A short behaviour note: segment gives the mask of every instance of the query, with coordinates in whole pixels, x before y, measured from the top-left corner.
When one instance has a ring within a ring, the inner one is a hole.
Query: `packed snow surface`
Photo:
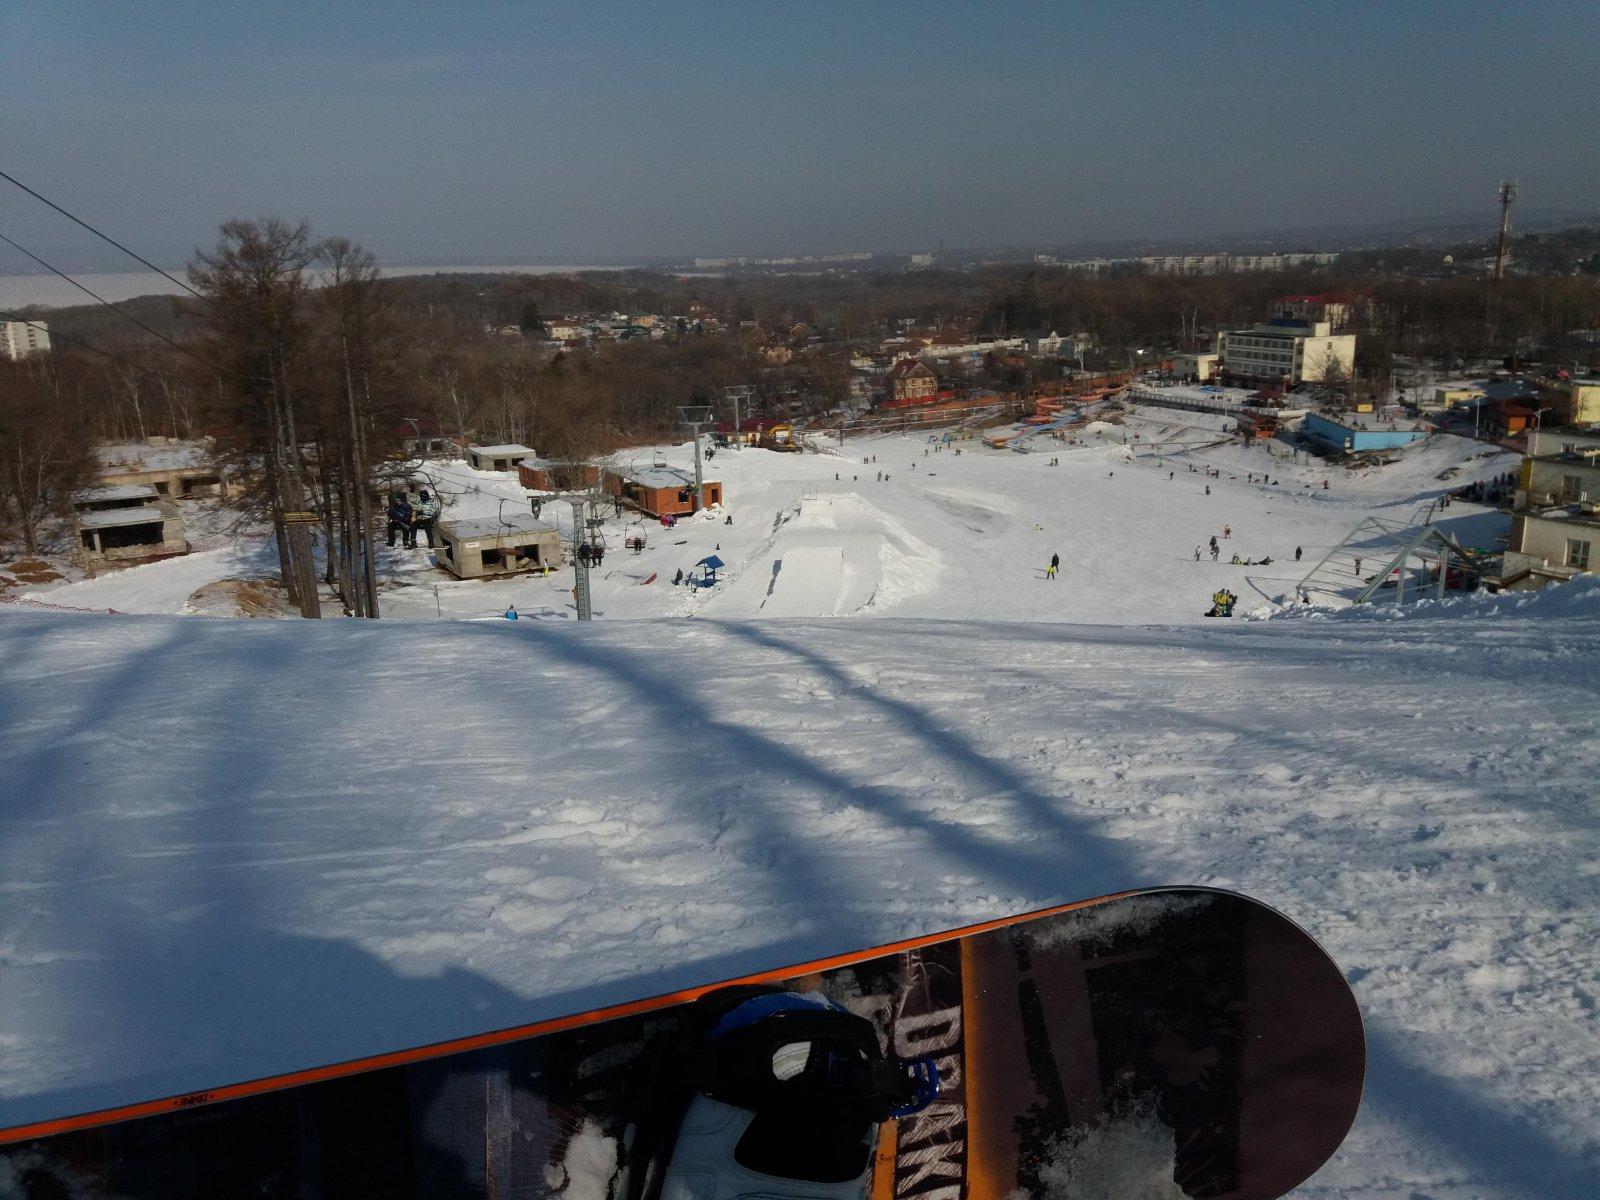
[[[719,453],[706,472],[727,484],[729,506],[665,528],[630,517],[610,522],[591,625],[572,621],[571,576],[466,584],[441,575],[423,550],[382,553],[384,622],[197,619],[214,584],[271,573],[270,543],[224,533],[227,515],[186,505],[195,555],[25,591],[30,605],[0,604],[0,1126],[469,1034],[1146,883],[1237,887],[1310,927],[1346,969],[1370,1024],[1368,1101],[1345,1149],[1297,1195],[1325,1200],[1489,1200],[1600,1197],[1600,584],[1588,580],[1538,594],[1306,610],[1273,602],[1365,516],[1411,520],[1447,488],[1508,470],[1514,459],[1457,438],[1430,439],[1387,468],[1355,473],[1282,457],[1283,448],[1215,444],[1215,417],[1155,410],[1023,454],[878,436],[831,454]],[[484,520],[527,501],[515,478],[431,463],[449,517]],[[1469,544],[1493,545],[1504,517],[1463,503],[1433,517]],[[671,575],[714,552],[728,564],[716,588],[672,587]],[[1255,621],[1205,621],[1209,593],[1226,584]],[[1216,534],[1222,562],[1193,557]],[[514,601],[526,620],[488,620]],[[1229,566],[1232,552],[1273,565]]]
[[[607,521],[604,564],[591,575],[594,610],[602,619],[701,615],[723,617],[885,616],[1111,623],[1200,621],[1219,587],[1237,593],[1242,612],[1287,595],[1321,557],[1369,515],[1400,523],[1420,518],[1443,491],[1514,468],[1516,457],[1468,439],[1441,436],[1412,448],[1393,466],[1352,472],[1269,441],[1243,446],[1224,435],[1230,417],[1142,407],[1120,425],[1098,420],[1068,441],[1037,437],[1029,454],[987,449],[975,438],[944,447],[923,435],[852,438],[842,449],[813,434],[825,454],[722,450],[704,464],[705,478],[723,481],[727,503],[667,528],[635,512]],[[381,549],[382,614],[407,621],[498,616],[512,603],[526,619],[571,620],[572,574],[460,582],[436,566],[425,545],[417,550]],[[191,594],[209,581],[276,570],[275,552],[263,534],[222,554],[174,559],[85,581],[30,589],[27,598],[65,606],[147,613],[187,613]],[[443,501],[445,521],[529,518],[529,497],[512,473],[481,472],[455,459],[417,468]],[[1509,522],[1492,509],[1462,503],[1434,515],[1434,524],[1472,546],[1493,547]],[[683,444],[620,455],[618,464],[646,473],[657,460],[692,469],[692,450]],[[711,553],[728,564],[715,589],[673,587],[671,580]],[[571,531],[571,507],[553,501],[539,515]],[[1062,559],[1059,579],[1044,578],[1052,553]],[[188,504],[185,516],[193,542],[200,517]],[[623,548],[626,538],[646,542],[639,554]],[[1208,556],[1212,536],[1219,538],[1219,562]]]
[[[1232,886],[1279,906],[1323,939],[1355,984],[1373,1035],[1370,1094],[1352,1139],[1304,1197],[1571,1197],[1600,1195],[1599,830],[1595,809],[1600,591],[1552,592],[1466,620],[1452,614],[1159,628],[885,620],[516,623],[284,622],[6,612],[0,618],[6,792],[0,819],[0,1117],[3,1125],[484,1030],[1146,882]]]

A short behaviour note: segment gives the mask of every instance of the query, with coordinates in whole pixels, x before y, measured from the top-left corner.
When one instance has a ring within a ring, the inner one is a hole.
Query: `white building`
[[[1200,383],[1208,382],[1216,376],[1219,356],[1215,353],[1181,353],[1173,356],[1172,373],[1183,380],[1193,380]]]
[[[1224,272],[1229,268],[1229,256],[1225,254],[1197,254],[1193,255],[1165,255],[1143,256],[1136,260],[1152,274],[1212,275]]]
[[[1515,491],[1509,541],[1502,574],[1509,585],[1534,586],[1600,570],[1600,434],[1566,430],[1532,432]]]
[[[1216,345],[1220,369],[1231,376],[1269,381],[1287,380],[1290,385],[1326,380],[1330,374],[1349,380],[1354,370],[1356,336],[1352,334],[1333,334],[1329,322],[1300,322],[1279,319],[1247,329],[1219,332]]]
[[[48,352],[51,346],[47,323],[42,322],[0,321],[0,354],[13,361],[18,361],[31,355]]]

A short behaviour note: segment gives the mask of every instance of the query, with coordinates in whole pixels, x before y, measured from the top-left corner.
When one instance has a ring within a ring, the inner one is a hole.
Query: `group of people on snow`
[[[434,531],[441,512],[440,500],[426,489],[422,489],[414,505],[406,492],[391,492],[388,499],[387,516],[387,545],[394,548],[398,536],[405,549],[416,549],[418,531],[424,532],[429,549],[435,546]]]
[[[1231,617],[1238,598],[1234,593],[1224,587],[1212,595],[1212,608],[1206,615],[1212,617]]]

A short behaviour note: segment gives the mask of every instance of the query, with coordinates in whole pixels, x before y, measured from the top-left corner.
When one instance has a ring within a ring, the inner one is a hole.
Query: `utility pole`
[[[712,424],[712,409],[706,406],[683,406],[678,409],[680,421],[692,430],[694,442],[694,461],[695,485],[692,503],[692,512],[699,512],[702,506],[701,499],[703,480],[702,451],[701,442],[702,427]]]
[[[1499,189],[1501,212],[1497,252],[1494,267],[1493,278],[1498,280],[1504,277],[1509,257],[1510,214],[1511,205],[1517,195],[1518,190],[1516,182],[1507,180],[1501,183]]]

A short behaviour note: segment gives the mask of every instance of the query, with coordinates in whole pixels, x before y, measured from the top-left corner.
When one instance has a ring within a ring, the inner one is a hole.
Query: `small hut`
[[[436,551],[439,564],[460,579],[492,578],[534,573],[546,573],[561,566],[564,559],[563,543],[555,526],[526,514],[506,513],[503,518],[443,521],[435,529],[442,542]]]

